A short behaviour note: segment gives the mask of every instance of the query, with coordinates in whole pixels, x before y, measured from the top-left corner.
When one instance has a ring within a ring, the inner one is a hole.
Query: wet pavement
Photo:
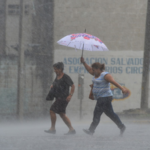
[[[142,122],[127,122],[127,120],[123,120],[127,128],[123,136],[124,137],[120,137],[120,131],[114,123],[110,121],[104,121],[100,123],[96,130],[95,134],[92,136],[87,135],[83,132],[83,128],[86,129],[88,128],[91,121],[82,121],[78,122],[73,120],[73,125],[76,130],[76,135],[72,135],[68,136],[64,135],[64,133],[68,132],[68,128],[66,126],[62,121],[58,119],[56,127],[57,133],[54,135],[49,134],[44,132],[44,130],[48,129],[50,124],[50,120],[32,121],[28,121],[20,123],[9,122],[0,124],[0,150],[150,150],[150,123]]]

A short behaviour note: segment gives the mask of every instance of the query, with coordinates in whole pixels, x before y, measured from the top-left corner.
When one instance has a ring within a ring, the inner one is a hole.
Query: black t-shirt
[[[55,97],[58,98],[58,97],[63,98],[67,98],[67,97],[69,94],[69,87],[73,85],[73,82],[71,78],[66,74],[64,74],[62,78],[58,80],[57,77],[55,79],[53,83],[53,87],[55,92]]]

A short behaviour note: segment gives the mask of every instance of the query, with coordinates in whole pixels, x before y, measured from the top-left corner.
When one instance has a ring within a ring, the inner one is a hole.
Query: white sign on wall
[[[105,70],[108,71],[113,76],[116,81],[126,88],[129,89],[130,93],[128,95],[123,95],[120,89],[116,88],[114,85],[111,85],[111,88],[114,96],[113,105],[114,105],[115,111],[122,111],[128,109],[140,108],[140,101],[141,101],[141,82],[142,82],[142,71],[143,71],[143,51],[108,51],[108,52],[88,52],[88,51],[84,51],[84,58],[86,62],[88,65],[91,65],[93,62],[100,62],[105,64]],[[84,100],[83,101],[86,103],[86,107],[90,107],[91,104],[91,102],[90,103],[88,101],[89,90],[90,91],[89,85],[91,84],[92,76],[86,70],[83,65],[80,64],[81,50],[76,51],[76,50],[70,49],[70,51],[69,50],[55,50],[54,62],[62,61],[64,64],[65,65],[65,70],[64,70],[74,81],[76,87],[78,86],[78,73],[84,73],[85,74],[85,78],[84,78]],[[77,97],[74,96],[73,98],[76,99]],[[89,106],[87,106],[87,103],[89,103]],[[89,110],[86,108],[87,111]],[[77,91],[77,88],[76,88],[76,91]],[[84,106],[83,107],[84,108]]]

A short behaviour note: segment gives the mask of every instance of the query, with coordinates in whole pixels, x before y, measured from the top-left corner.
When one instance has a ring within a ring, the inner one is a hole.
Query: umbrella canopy
[[[89,51],[108,51],[108,49],[104,43],[98,38],[95,36],[85,33],[78,33],[74,34],[71,34],[64,37],[58,41],[56,42],[59,44],[64,46],[71,47],[76,49],[83,50],[83,49]]]

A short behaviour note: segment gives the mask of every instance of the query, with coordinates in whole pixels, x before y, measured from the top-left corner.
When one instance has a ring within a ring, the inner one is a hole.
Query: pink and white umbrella
[[[71,34],[64,37],[58,41],[56,42],[59,44],[64,46],[71,47],[77,49],[82,50],[82,56],[83,54],[83,50],[92,51],[108,51],[108,49],[104,43],[98,38],[95,36],[85,33],[78,33],[74,34]]]

